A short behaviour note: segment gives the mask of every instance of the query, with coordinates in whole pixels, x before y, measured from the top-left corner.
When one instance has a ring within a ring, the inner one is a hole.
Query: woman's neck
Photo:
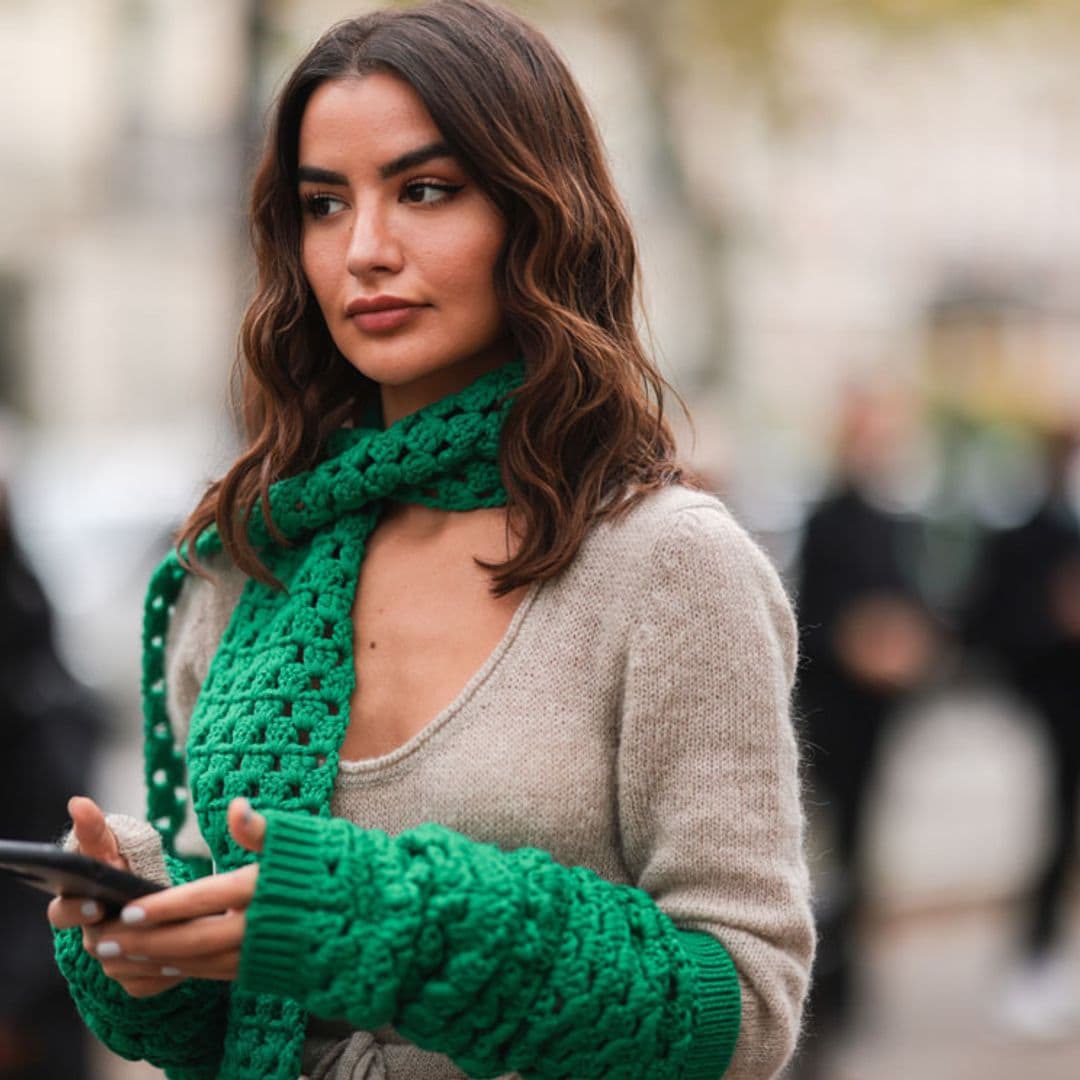
[[[483,549],[482,557],[501,561],[512,556],[520,542],[520,529],[516,529],[506,507],[500,507],[467,511],[450,511],[418,504],[392,503],[387,507],[380,522],[380,529],[385,533],[390,530],[402,543],[413,544],[438,543],[443,540],[452,543],[461,542],[470,547],[478,542]]]

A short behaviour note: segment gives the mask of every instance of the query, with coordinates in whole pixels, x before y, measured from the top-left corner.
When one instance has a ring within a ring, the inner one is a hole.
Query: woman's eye
[[[451,197],[462,189],[462,185],[457,185],[424,181],[411,183],[404,188],[403,201],[415,204],[430,204],[440,202]]]
[[[307,214],[314,218],[322,218],[343,208],[344,204],[341,199],[325,194],[311,194],[303,197],[304,208]]]

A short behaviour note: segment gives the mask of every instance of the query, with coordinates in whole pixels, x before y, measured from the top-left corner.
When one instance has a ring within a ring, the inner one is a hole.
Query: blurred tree
[[[645,0],[597,0],[597,11],[617,19],[640,8],[651,9],[655,26],[663,31],[652,38],[654,48],[684,62],[705,56],[731,56],[750,79],[764,79],[779,56],[785,30],[795,19],[832,19],[895,34],[935,33],[978,20],[1019,12],[1029,17],[1038,14],[1074,13],[1080,10],[1080,0],[721,0],[668,0],[662,5]],[[515,7],[555,10],[573,7],[564,0],[526,0]]]
[[[792,29],[817,19],[893,36],[936,33],[979,20],[1017,13],[1030,17],[1044,13],[1070,15],[1080,11],[1080,0],[664,0],[592,0],[585,10],[578,0],[501,0],[544,26],[563,18],[592,20],[626,42],[631,70],[637,74],[646,104],[641,116],[651,150],[647,170],[656,206],[685,241],[689,275],[701,282],[710,301],[703,307],[705,345],[699,355],[678,357],[681,389],[692,395],[724,382],[730,353],[727,259],[732,231],[722,177],[706,169],[707,186],[692,168],[693,146],[680,117],[686,95],[711,84],[718,104],[734,100],[759,105],[765,117],[776,127],[797,125],[811,97],[792,75],[788,50]],[[293,0],[255,0],[264,48],[273,36],[268,27]],[[385,0],[386,6],[412,7],[418,0]]]
[[[649,171],[663,205],[682,218],[683,234],[692,238],[689,254],[713,302],[708,305],[709,341],[705,357],[683,358],[684,388],[692,393],[724,380],[728,333],[725,253],[732,228],[726,216],[726,200],[713,190],[705,191],[691,168],[689,139],[680,136],[680,101],[692,79],[694,87],[713,82],[718,103],[736,94],[757,101],[776,125],[797,124],[805,89],[792,82],[785,61],[786,38],[795,24],[818,18],[892,36],[939,33],[979,20],[1020,13],[1029,18],[1040,14],[1071,16],[1080,11],[1080,0],[664,0],[593,0],[588,14],[626,39],[634,70],[639,73],[650,104],[644,117],[653,151]],[[581,15],[578,0],[519,0],[509,5],[539,19]],[[708,173],[710,190],[724,180]]]

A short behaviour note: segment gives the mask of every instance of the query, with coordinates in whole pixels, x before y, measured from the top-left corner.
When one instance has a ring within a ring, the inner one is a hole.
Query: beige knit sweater
[[[711,932],[725,945],[741,977],[743,1003],[739,1038],[727,1078],[757,1080],[776,1075],[794,1049],[814,944],[794,741],[788,708],[797,647],[791,610],[773,568],[718,501],[678,486],[649,497],[622,519],[594,527],[572,565],[555,580],[530,590],[496,649],[456,699],[409,742],[382,758],[340,764],[332,813],[393,834],[430,820],[502,847],[539,846],[567,865],[586,865],[611,881],[639,886],[681,927]],[[192,578],[180,598],[167,641],[169,706],[174,729],[183,739],[195,699],[244,581],[239,571],[219,564],[216,584]],[[385,1059],[371,1065],[373,1075],[416,1080],[463,1076],[448,1060],[377,1036]],[[304,1068],[329,1044],[330,1026],[313,1021]],[[201,837],[190,830],[179,839],[181,850],[198,850]],[[319,1075],[352,1076],[344,1058]]]

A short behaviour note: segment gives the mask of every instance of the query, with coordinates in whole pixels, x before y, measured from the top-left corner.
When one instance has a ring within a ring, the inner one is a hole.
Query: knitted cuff
[[[506,1072],[522,1062],[559,1061],[560,1075],[602,1075],[597,1068],[629,1063],[644,1054],[666,1059],[684,1080],[714,1080],[729,1066],[738,1033],[741,1003],[738,976],[724,947],[707,933],[677,930],[644,893],[613,885],[580,868],[562,868],[543,853],[524,848],[507,854],[434,825],[418,827],[391,841],[384,834],[359,831],[344,822],[270,810],[256,891],[248,908],[238,984],[241,989],[295,999],[317,1015],[346,1016],[359,1027],[377,1026],[392,1018],[400,1033],[419,1045],[445,1053],[472,1076]],[[605,940],[614,948],[635,928],[645,943],[602,960]],[[327,971],[327,948],[348,960],[346,981]],[[440,960],[439,978],[426,983],[424,955]],[[371,920],[343,936],[341,923]],[[612,982],[604,977],[612,963],[624,972]],[[675,1076],[659,1067],[654,1076]],[[671,987],[657,996],[658,983]]]
[[[694,931],[679,931],[680,943],[693,962],[696,974],[696,997],[697,1005],[692,1045],[682,1075],[683,1080],[712,1080],[723,1075],[731,1061],[739,1031],[741,1007],[741,988],[736,970],[729,954],[717,940],[707,933]]]
[[[301,815],[268,813],[266,833],[255,894],[247,911],[246,927],[242,946],[238,984],[245,990],[295,997],[308,967],[305,961],[307,946],[305,935],[301,932],[297,912],[310,908],[312,883],[325,876],[327,838],[324,820]]]
[[[55,956],[59,970],[68,983],[72,998],[87,1027],[113,1052],[129,1060],[145,1059],[160,1068],[181,1071],[186,1080],[207,1080],[216,1075],[224,1033],[224,999],[227,983],[189,979],[161,993],[143,998],[131,998],[119,983],[105,975],[98,960],[84,949],[80,927],[54,931]]]
[[[116,838],[119,851],[127,863],[131,873],[169,887],[172,882],[165,860],[160,836],[155,828],[149,823],[124,814],[106,814],[105,822]],[[80,853],[73,829],[62,838],[61,845],[65,851]]]

